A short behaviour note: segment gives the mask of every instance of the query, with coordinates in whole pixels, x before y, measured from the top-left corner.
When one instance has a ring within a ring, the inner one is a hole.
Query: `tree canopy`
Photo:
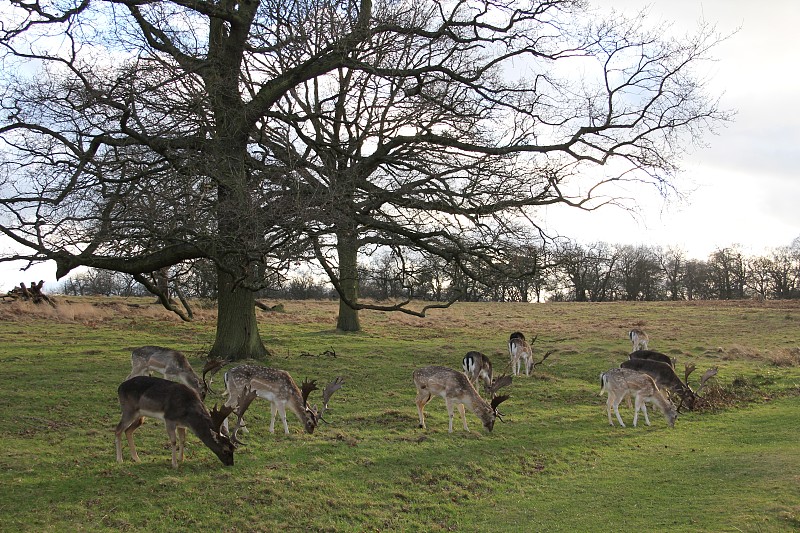
[[[0,260],[56,261],[59,278],[81,265],[130,274],[186,319],[190,315],[168,297],[160,280],[172,270],[212,262],[217,276],[219,315],[213,355],[238,358],[265,354],[254,313],[254,295],[272,275],[289,270],[295,259],[313,256],[322,263],[348,309],[359,310],[355,259],[364,247],[390,247],[402,257],[405,250],[439,257],[470,277],[508,262],[507,244],[536,230],[534,207],[559,202],[590,210],[614,200],[614,182],[637,179],[670,188],[684,149],[729,115],[703,89],[699,68],[720,38],[709,26],[692,36],[678,41],[646,27],[644,18],[600,17],[582,1],[460,2],[202,0],[70,0],[32,3],[12,0],[0,32],[2,51],[0,139],[0,231],[22,249]]]

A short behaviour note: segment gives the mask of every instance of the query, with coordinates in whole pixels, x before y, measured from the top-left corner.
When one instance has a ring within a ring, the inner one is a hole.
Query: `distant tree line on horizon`
[[[729,300],[752,298],[763,300],[800,299],[800,237],[789,246],[778,247],[761,256],[745,256],[738,245],[717,249],[705,260],[689,259],[684,251],[678,248],[641,245],[617,245],[601,242],[586,244],[567,242],[514,246],[516,251],[506,265],[492,269],[476,264],[471,277],[464,276],[464,268],[456,268],[435,256],[418,256],[412,260],[403,255],[384,251],[365,258],[359,264],[359,291],[362,298],[380,301],[413,299],[440,302],[452,300],[512,302],[570,301],[587,302],[630,301]],[[274,276],[269,288],[262,290],[258,296],[265,299],[338,299],[337,293],[324,276],[309,262],[295,262],[285,276]],[[125,274],[98,269],[89,269],[67,279],[60,284],[57,292],[67,295],[96,295],[139,296],[150,294],[144,287]],[[164,272],[164,281],[176,297],[216,299],[215,267],[206,261],[198,261],[179,271]]]

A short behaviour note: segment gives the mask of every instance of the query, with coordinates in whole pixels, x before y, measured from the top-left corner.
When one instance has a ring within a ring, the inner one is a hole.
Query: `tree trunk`
[[[235,360],[263,358],[267,353],[259,334],[255,312],[255,294],[251,291],[240,286],[235,286],[230,274],[218,268],[218,310],[217,327],[215,343],[208,356]]]
[[[359,287],[357,257],[358,247],[357,240],[354,235],[348,232],[338,232],[337,237],[337,249],[339,261],[339,275],[342,291],[347,299],[354,303],[358,301]],[[337,323],[337,329],[346,332],[356,332],[361,330],[358,310],[351,307],[340,297],[339,313]]]

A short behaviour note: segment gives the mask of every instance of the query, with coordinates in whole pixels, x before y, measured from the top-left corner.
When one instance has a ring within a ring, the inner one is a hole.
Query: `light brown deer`
[[[416,401],[419,417],[419,427],[426,428],[424,410],[425,405],[435,396],[441,396],[445,402],[449,417],[448,432],[453,433],[453,426],[454,408],[458,406],[465,431],[469,431],[466,420],[465,407],[473,411],[481,420],[485,429],[491,433],[496,419],[502,417],[497,410],[498,405],[509,398],[509,396],[496,396],[496,392],[502,387],[510,384],[512,379],[508,376],[503,376],[494,382],[487,390],[492,397],[491,402],[487,402],[479,394],[468,378],[462,373],[447,367],[437,366],[427,366],[414,371],[412,375],[417,391]]]
[[[524,334],[517,332],[511,334],[508,342],[508,346],[513,376],[519,376],[522,367],[525,371],[525,375],[529,376],[534,364],[533,359],[532,344],[538,336],[534,338],[530,345],[526,340]]]
[[[234,465],[234,443],[227,437],[220,434],[220,426],[223,420],[232,410],[214,410],[210,414],[197,392],[184,384],[155,377],[137,376],[123,382],[118,388],[118,395],[122,414],[121,419],[115,429],[116,462],[123,462],[121,436],[125,432],[133,461],[140,461],[134,442],[133,434],[143,423],[146,416],[164,421],[172,450],[172,468],[178,468],[178,462],[183,462],[187,427],[213,452],[225,466]]]
[[[600,374],[601,386],[601,394],[604,392],[608,394],[607,409],[609,424],[614,426],[611,414],[612,406],[621,427],[626,427],[618,411],[619,404],[626,396],[630,395],[634,397],[634,411],[633,427],[637,426],[639,409],[641,409],[644,415],[646,425],[650,425],[645,402],[651,402],[664,414],[669,426],[673,428],[677,415],[677,410],[669,399],[658,387],[653,379],[647,374],[624,368],[614,368]]]
[[[204,367],[202,379],[196,374],[185,355],[177,350],[155,346],[143,346],[132,351],[131,356],[132,371],[126,379],[138,376],[145,376],[155,372],[162,374],[165,379],[176,381],[184,384],[195,390],[204,399],[209,389],[208,385],[205,380],[205,376],[208,372],[217,370],[225,364],[221,360],[209,360]]]
[[[629,331],[629,337],[631,341],[633,346],[632,351],[643,350],[647,350],[648,348],[649,337],[643,330],[634,328]]]
[[[622,363],[619,367],[645,373],[654,379],[658,386],[662,388],[673,392],[681,398],[681,406],[685,403],[690,410],[694,408],[695,403],[698,398],[697,394],[684,382],[678,376],[672,366],[663,362],[654,360],[633,358]]]
[[[271,418],[269,430],[274,434],[276,414],[280,414],[285,434],[289,434],[286,412],[287,408],[297,416],[307,433],[312,434],[328,407],[328,402],[333,393],[343,386],[344,381],[340,376],[328,384],[323,391],[323,403],[321,409],[309,406],[307,401],[310,393],[317,389],[315,381],[305,381],[300,389],[288,373],[282,370],[256,365],[245,364],[235,367],[224,374],[227,399],[225,407],[236,407],[239,399],[247,388],[258,397],[269,401],[271,405]],[[247,431],[242,411],[237,413],[238,419],[234,433],[240,429]],[[223,424],[224,431],[228,430],[227,419]]]

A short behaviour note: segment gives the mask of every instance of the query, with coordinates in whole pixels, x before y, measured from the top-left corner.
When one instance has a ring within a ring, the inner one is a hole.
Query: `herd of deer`
[[[243,415],[255,398],[267,399],[271,405],[270,433],[274,433],[276,414],[280,414],[285,434],[289,433],[285,410],[295,413],[307,433],[312,433],[323,417],[331,397],[345,382],[341,377],[334,378],[323,390],[321,408],[307,404],[310,393],[317,389],[316,382],[305,380],[299,388],[288,372],[258,365],[246,364],[234,367],[223,374],[226,400],[222,407],[208,410],[204,401],[210,386],[205,376],[218,372],[225,362],[211,359],[204,366],[201,377],[196,374],[185,356],[180,351],[154,346],[145,346],[133,350],[131,357],[132,371],[117,390],[123,416],[115,429],[116,459],[122,463],[122,432],[126,435],[132,459],[139,461],[133,438],[134,431],[149,417],[164,421],[171,446],[173,469],[183,460],[186,430],[190,429],[225,465],[234,465],[234,449],[243,443],[238,439],[239,431],[247,432]],[[672,427],[682,404],[692,409],[698,396],[674,371],[675,362],[664,355],[647,349],[647,334],[634,328],[629,334],[634,347],[629,360],[601,375],[601,393],[608,393],[607,409],[609,422],[613,426],[611,412],[613,407],[620,425],[625,427],[617,408],[623,399],[633,397],[635,401],[633,426],[637,425],[639,409],[643,412],[646,424],[650,425],[645,404],[649,402],[659,407]],[[490,359],[478,351],[469,351],[462,360],[462,372],[443,366],[429,366],[417,369],[411,374],[417,390],[416,402],[420,428],[426,428],[424,406],[435,396],[443,397],[449,417],[449,433],[453,431],[454,408],[458,407],[465,431],[469,431],[464,410],[468,408],[479,417],[487,431],[492,431],[496,419],[503,419],[497,407],[510,396],[497,394],[500,389],[511,384],[513,378],[504,374],[495,380]],[[513,376],[530,375],[553,351],[548,351],[539,362],[534,362],[532,347],[523,334],[515,331],[508,340],[509,362]],[[713,367],[702,376],[700,388],[718,371]],[[233,413],[237,418],[236,426],[230,431],[227,418]],[[669,397],[670,392],[680,397],[680,405],[676,408]],[[489,399],[484,399],[477,390],[481,381]],[[696,368],[687,364],[685,378]],[[150,377],[153,372],[161,373],[165,378]]]

